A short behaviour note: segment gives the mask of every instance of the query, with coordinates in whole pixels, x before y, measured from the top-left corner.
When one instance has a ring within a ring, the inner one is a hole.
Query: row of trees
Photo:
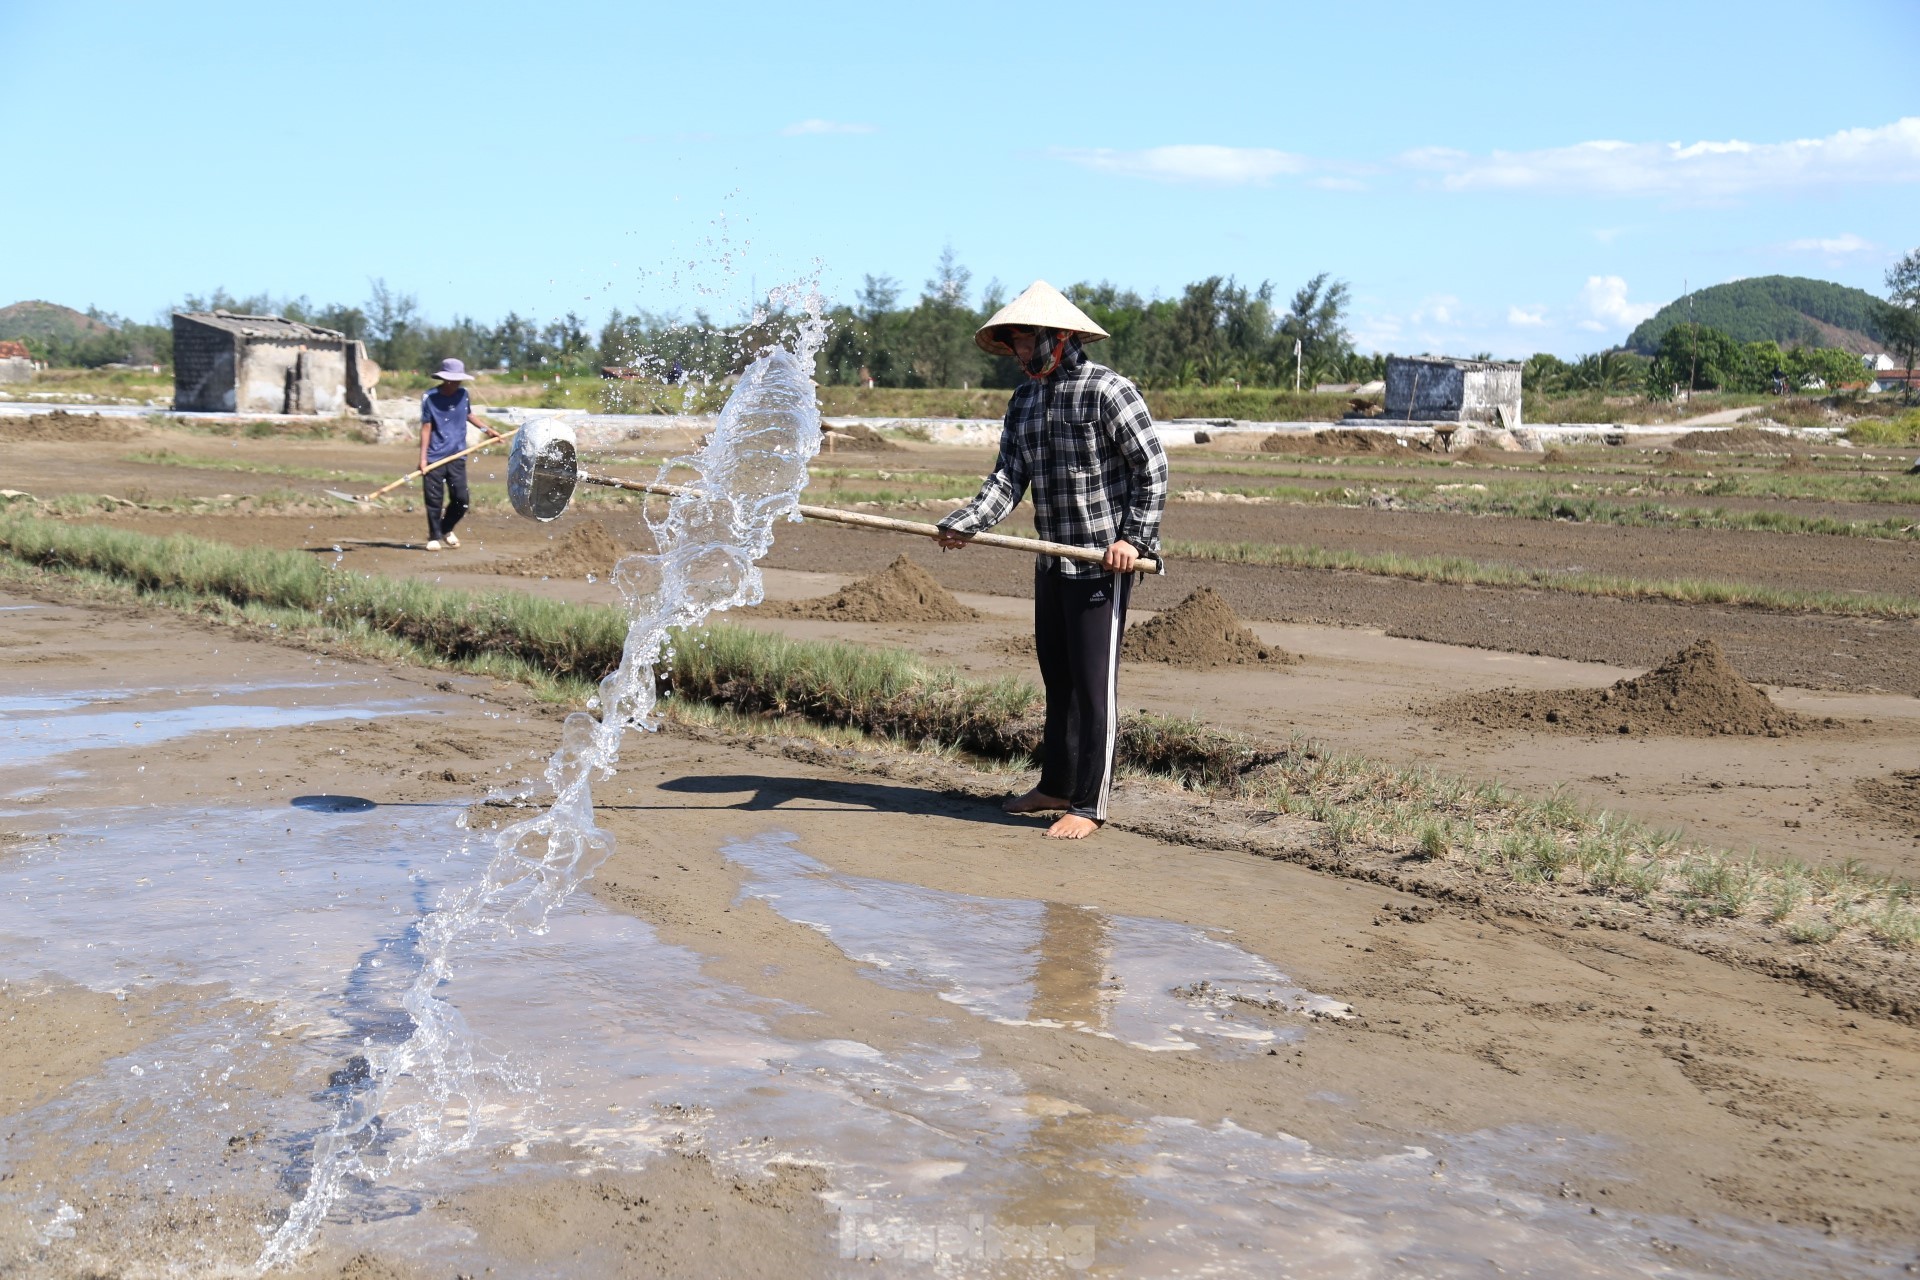
[[[1187,285],[1178,298],[1150,300],[1107,282],[1071,285],[1065,293],[1112,336],[1100,348],[1100,358],[1149,388],[1199,385],[1292,386],[1297,373],[1308,388],[1316,381],[1362,381],[1382,375],[1384,357],[1356,355],[1344,323],[1349,297],[1347,285],[1322,272],[1297,289],[1283,309],[1270,281],[1252,287],[1224,275]],[[821,380],[842,385],[870,379],[875,385],[903,387],[1015,386],[1021,376],[1010,360],[985,356],[973,343],[973,332],[1007,301],[999,281],[988,284],[975,303],[971,296],[971,274],[948,249],[915,302],[903,303],[901,285],[891,277],[866,276],[854,303],[833,310],[833,334],[821,357]]]
[[[1651,359],[1635,357],[1645,368],[1644,381],[1648,396],[1662,399],[1688,389],[1760,393],[1772,390],[1777,376],[1790,389],[1833,389],[1864,381],[1865,371],[1859,354],[1839,348],[1792,347],[1784,350],[1772,341],[1741,343],[1720,330],[1703,325],[1685,324],[1668,328]]]
[[[1363,382],[1383,376],[1385,356],[1356,353],[1345,325],[1349,287],[1323,271],[1296,288],[1282,305],[1272,281],[1249,286],[1228,275],[1192,282],[1175,298],[1151,299],[1107,282],[1074,284],[1066,293],[1111,334],[1098,356],[1147,387],[1221,386],[1286,387],[1324,382]],[[691,319],[615,310],[596,333],[576,313],[543,323],[511,313],[493,325],[460,316],[444,325],[427,322],[416,298],[375,279],[364,303],[315,305],[307,297],[232,296],[223,289],[182,300],[181,309],[282,314],[358,337],[386,369],[421,370],[450,355],[475,368],[583,375],[606,365],[635,366],[665,381],[675,369],[711,377],[733,372],[794,321],[778,314],[731,328],[698,311]],[[866,276],[854,301],[831,311],[832,333],[818,361],[822,382],[903,387],[1015,386],[1022,375],[1009,360],[987,356],[973,344],[973,332],[1007,300],[997,280],[974,296],[972,274],[948,248],[912,302],[893,278]],[[1797,388],[1859,381],[1858,357],[1835,349],[1740,343],[1712,326],[1681,324],[1666,330],[1651,358],[1621,349],[1567,361],[1542,353],[1526,362],[1527,387],[1546,395],[1574,393],[1671,395],[1679,389],[1765,391],[1777,369]],[[40,354],[57,364],[170,363],[171,329],[92,312],[95,328],[46,342]],[[1887,272],[1888,296],[1874,316],[1892,351],[1910,368],[1920,356],[1920,249]]]
[[[1287,307],[1278,306],[1272,282],[1249,286],[1220,275],[1190,284],[1178,298],[1149,300],[1109,283],[1074,285],[1068,295],[1112,335],[1099,356],[1146,386],[1230,385],[1291,386],[1297,373],[1307,388],[1320,381],[1362,381],[1383,376],[1385,357],[1356,354],[1344,324],[1349,297],[1347,284],[1321,272],[1294,292]],[[416,297],[374,280],[366,303],[316,306],[308,298],[234,297],[223,290],[183,300],[184,309],[278,314],[333,329],[365,341],[373,357],[386,369],[419,369],[452,355],[479,369],[540,370],[549,374],[579,374],[610,365],[638,367],[665,380],[674,368],[717,376],[742,367],[790,318],[776,315],[742,327],[728,327],[697,311],[690,321],[644,312],[613,312],[595,337],[576,313],[540,324],[512,314],[492,325],[457,316],[445,326],[425,322]],[[867,275],[854,303],[831,311],[832,335],[818,360],[822,382],[903,387],[1015,386],[1021,375],[1011,361],[980,352],[973,332],[1007,301],[996,281],[973,298],[971,272],[947,249],[917,299],[907,303],[897,280]]]
[[[172,334],[170,324],[141,324],[91,306],[84,314],[84,322],[54,326],[45,332],[18,335],[35,358],[57,367],[98,368],[107,364],[170,365],[172,360]]]

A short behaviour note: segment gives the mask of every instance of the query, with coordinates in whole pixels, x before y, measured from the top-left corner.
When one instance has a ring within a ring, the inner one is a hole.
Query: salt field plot
[[[1745,1243],[1710,1225],[1633,1222],[1521,1190],[1521,1182],[1605,1161],[1605,1150],[1536,1133],[1482,1133],[1360,1157],[1332,1157],[1287,1134],[1150,1115],[1098,1114],[1053,1097],[959,1042],[883,1050],[857,1040],[796,1040],[776,1028],[794,1009],[707,977],[701,954],[662,942],[650,926],[582,898],[555,915],[544,938],[475,937],[441,992],[468,1030],[460,1098],[449,1110],[476,1141],[346,1187],[322,1227],[357,1242],[486,1264],[470,1236],[435,1218],[434,1203],[453,1189],[547,1169],[638,1168],[668,1152],[698,1151],[743,1177],[802,1162],[824,1171],[855,1255],[895,1257],[939,1244],[969,1260],[941,1226],[981,1214],[980,1250],[1042,1244],[1056,1255],[1156,1274],[1332,1275],[1400,1260],[1422,1274],[1472,1274],[1493,1259],[1515,1274],[1673,1274],[1648,1235],[1740,1252],[1742,1274],[1794,1274],[1801,1249],[1844,1271],[1847,1257],[1784,1231]],[[0,978],[76,983],[131,999],[161,991],[174,1010],[170,1032],[106,1063],[77,1089],[13,1117],[5,1149],[4,1231],[45,1266],[111,1261],[115,1239],[192,1204],[211,1216],[256,1214],[264,1227],[309,1174],[304,1157],[342,1097],[363,1083],[367,1049],[411,1033],[403,999],[422,958],[416,931],[443,893],[477,871],[473,840],[446,808],[333,812],[287,809],[95,812],[49,849],[15,858],[0,881]],[[1170,945],[1128,938],[1152,921],[1111,921],[1110,971],[1142,975],[1115,992],[1121,1005],[1175,971],[1125,959],[1200,955],[1217,975],[1261,967],[1250,955],[1192,934]],[[821,865],[774,836],[732,851],[771,878],[822,880]],[[422,1080],[400,1078],[386,1097],[387,1141],[401,1141]],[[995,902],[1006,928],[1046,927],[1043,903]],[[105,1136],[140,1159],[70,1160]],[[973,980],[957,951],[918,970]],[[191,1251],[171,1258],[178,1265],[238,1265],[246,1259]],[[1140,1003],[1139,1026],[1184,1006],[1172,998]],[[962,998],[993,1018],[1010,1007]]]

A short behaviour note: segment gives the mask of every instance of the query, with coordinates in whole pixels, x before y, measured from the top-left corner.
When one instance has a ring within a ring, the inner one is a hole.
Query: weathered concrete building
[[[31,381],[35,373],[35,364],[27,347],[22,343],[11,341],[0,341],[0,383],[18,383]]]
[[[1475,423],[1510,429],[1521,426],[1522,367],[1521,363],[1434,357],[1388,357],[1385,381],[1385,419],[1397,421]]]
[[[373,389],[379,373],[360,342],[341,333],[277,316],[241,315],[220,311],[173,314],[175,388],[174,407],[183,411],[339,415],[374,412]]]

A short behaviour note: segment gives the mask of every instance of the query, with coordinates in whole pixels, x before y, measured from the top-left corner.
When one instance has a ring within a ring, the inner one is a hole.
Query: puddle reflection
[[[1150,1051],[1253,1051],[1298,1036],[1303,1018],[1351,1018],[1351,1006],[1300,988],[1269,961],[1197,928],[1161,919],[1108,915],[1090,907],[1032,900],[987,898],[837,872],[795,848],[796,836],[774,833],[725,844],[724,855],[749,873],[741,896],[762,900],[785,918],[817,929],[886,985],[925,990],[998,1022],[1074,1028]]]
[[[421,713],[423,708],[414,701],[379,701],[359,705],[281,706],[226,702],[129,710],[88,710],[93,707],[124,701],[146,691],[123,691],[75,696],[0,696],[0,768],[17,768],[81,750],[143,747],[200,733],[268,730],[342,720],[369,720],[388,715]],[[243,686],[211,693],[250,695],[274,689],[326,686]],[[207,697],[209,691],[195,690],[192,697]]]

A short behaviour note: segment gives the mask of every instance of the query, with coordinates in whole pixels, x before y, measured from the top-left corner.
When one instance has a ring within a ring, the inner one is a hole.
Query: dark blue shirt
[[[466,447],[468,418],[471,408],[469,392],[462,386],[455,395],[448,397],[437,388],[423,396],[421,421],[432,425],[428,449],[429,462],[463,451]]]

